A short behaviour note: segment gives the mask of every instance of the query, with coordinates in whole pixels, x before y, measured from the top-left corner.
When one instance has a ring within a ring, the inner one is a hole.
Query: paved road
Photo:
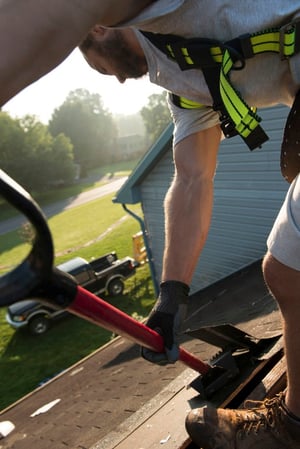
[[[125,181],[126,181],[127,177],[123,177],[113,181],[112,181],[104,185],[88,191],[82,193],[76,196],[71,197],[61,201],[48,205],[43,208],[43,211],[47,218],[57,214],[64,210],[80,205],[104,196],[114,192],[118,191]],[[4,234],[8,232],[17,229],[27,220],[21,215],[0,222],[0,235]]]

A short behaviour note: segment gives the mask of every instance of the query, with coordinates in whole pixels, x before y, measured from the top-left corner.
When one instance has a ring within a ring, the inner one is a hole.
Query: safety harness
[[[168,57],[177,63],[181,70],[201,69],[213,99],[213,109],[220,113],[220,125],[225,137],[229,138],[239,134],[251,150],[261,146],[269,138],[260,125],[261,119],[256,113],[257,108],[248,106],[239,93],[232,84],[230,80],[230,74],[232,70],[242,70],[245,66],[246,60],[260,54],[268,52],[277,53],[283,61],[300,52],[300,19],[280,27],[276,27],[251,34],[245,34],[226,42],[203,38],[193,38],[187,39],[176,35],[142,32],[145,37]],[[196,102],[173,95],[172,99],[178,106],[189,109],[204,106]]]

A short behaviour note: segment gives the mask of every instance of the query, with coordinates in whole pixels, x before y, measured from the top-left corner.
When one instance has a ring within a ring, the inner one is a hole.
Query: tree
[[[13,119],[6,113],[0,112],[0,156],[1,166],[7,173],[28,190],[39,190],[47,188],[51,185],[61,182],[68,183],[74,179],[75,169],[73,161],[73,148],[70,141],[66,136],[60,135],[55,138],[49,133],[47,126],[38,121],[36,117],[28,115],[20,119]]]
[[[59,108],[55,109],[49,123],[49,129],[53,136],[63,133],[69,137],[74,147],[74,154],[75,162],[79,164],[83,173],[92,167],[101,165],[111,159],[109,154],[113,151],[116,135],[116,128],[111,114],[104,109],[101,98],[98,94],[92,94],[84,89],[79,89],[70,92],[63,104]]]
[[[1,168],[14,178],[19,180],[19,182],[23,180],[22,173],[22,161],[24,161],[25,148],[24,147],[24,132],[19,122],[11,118],[8,113],[0,111],[0,154]]]
[[[65,136],[61,134],[54,138],[49,131],[47,126],[38,121],[34,116],[26,116],[20,121],[24,132],[24,144],[27,161],[26,165],[27,171],[24,169],[24,174],[30,181],[30,187],[36,189],[43,189],[59,183],[69,183],[74,179],[75,169],[73,159],[73,148],[69,139]]]
[[[167,102],[167,93],[166,91],[160,94],[152,94],[148,99],[148,105],[142,108],[141,113],[146,129],[148,136],[151,142],[154,142],[160,135],[170,122],[171,121],[171,117]]]
[[[64,135],[61,133],[53,139],[51,160],[56,164],[51,164],[54,169],[52,178],[57,182],[62,182],[67,183],[73,181],[76,172],[74,163],[73,146],[69,138]]]

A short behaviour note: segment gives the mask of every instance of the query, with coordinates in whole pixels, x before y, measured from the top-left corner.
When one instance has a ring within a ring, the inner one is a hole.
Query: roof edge
[[[129,204],[135,204],[141,202],[140,185],[143,180],[162,157],[169,148],[169,145],[173,138],[173,134],[174,126],[171,122],[165,129],[157,140],[150,148],[144,156],[139,162],[129,177],[117,193],[113,200],[114,203]]]

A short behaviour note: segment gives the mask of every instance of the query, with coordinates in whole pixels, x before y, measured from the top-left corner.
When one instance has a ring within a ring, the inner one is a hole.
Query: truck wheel
[[[31,319],[29,323],[29,330],[32,335],[39,335],[43,334],[49,329],[50,325],[49,319],[44,316],[38,316],[36,317]]]
[[[118,278],[110,281],[108,285],[108,292],[110,296],[117,296],[122,294],[124,290],[124,284],[122,280]]]

